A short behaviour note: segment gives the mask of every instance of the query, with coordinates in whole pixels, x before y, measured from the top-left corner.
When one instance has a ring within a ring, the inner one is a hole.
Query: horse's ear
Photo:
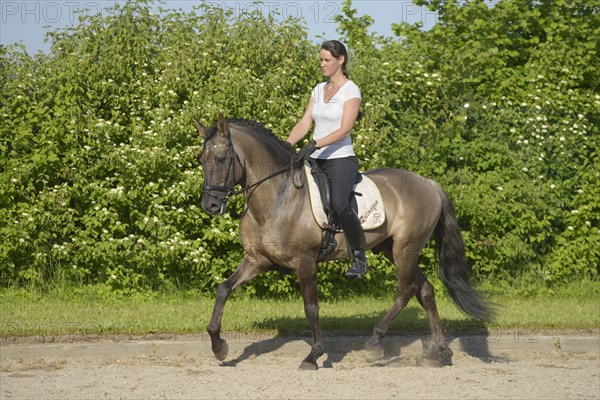
[[[221,115],[220,114],[217,125],[217,130],[221,135],[226,136],[228,132],[229,129],[228,126],[226,119]]]
[[[203,136],[204,138],[206,131],[206,127],[201,124],[197,119],[194,119],[194,124],[196,127],[198,131],[199,135]]]

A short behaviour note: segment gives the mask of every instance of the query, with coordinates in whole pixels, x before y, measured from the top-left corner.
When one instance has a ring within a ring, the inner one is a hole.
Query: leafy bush
[[[18,46],[0,47],[0,234],[0,279],[3,285],[37,287],[49,284],[102,284],[121,292],[189,286],[209,293],[234,270],[243,253],[238,238],[238,221],[230,217],[210,217],[198,208],[203,174],[196,160],[201,144],[192,122],[195,117],[211,126],[219,114],[261,121],[283,139],[302,115],[312,86],[321,79],[317,61],[317,49],[298,20],[279,23],[257,11],[238,19],[221,9],[204,6],[191,12],[162,11],[153,15],[150,2],[138,1],[116,6],[109,16],[86,16],[78,26],[51,34],[51,54],[31,56]],[[363,92],[363,118],[354,131],[356,148],[364,170],[384,165],[417,171],[440,182],[455,202],[473,272],[477,280],[511,284],[553,285],[583,278],[597,279],[600,235],[598,228],[600,180],[598,148],[599,134],[598,7],[584,1],[538,2],[505,0],[491,7],[482,2],[421,1],[439,13],[439,23],[428,32],[406,24],[395,25],[396,38],[378,37],[368,32],[373,19],[357,16],[348,0],[338,18],[341,36],[351,50],[351,75]],[[395,290],[393,267],[380,257],[371,257],[372,270],[365,280],[352,284],[353,292],[384,293]],[[249,294],[286,296],[296,292],[295,277],[269,273],[245,287]],[[348,291],[339,263],[326,263],[320,269],[320,292],[325,297],[344,296]],[[432,276],[438,265],[431,246],[423,252],[422,266]],[[241,210],[243,198],[232,199],[232,209]]]

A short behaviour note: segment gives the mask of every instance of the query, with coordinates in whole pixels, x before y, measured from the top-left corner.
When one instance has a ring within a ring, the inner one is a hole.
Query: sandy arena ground
[[[230,352],[227,360],[221,364],[212,357],[207,336],[169,336],[144,338],[120,337],[2,338],[0,344],[0,399],[336,399],[600,399],[600,332],[557,334],[531,332],[524,334],[507,332],[496,336],[471,336],[451,339],[450,346],[454,353],[453,366],[435,367],[419,362],[422,346],[419,337],[395,336],[384,339],[386,357],[374,365],[366,362],[363,347],[366,337],[342,337],[327,335],[327,352],[319,361],[319,371],[300,371],[297,367],[310,350],[305,338],[282,338],[265,334],[229,336]]]

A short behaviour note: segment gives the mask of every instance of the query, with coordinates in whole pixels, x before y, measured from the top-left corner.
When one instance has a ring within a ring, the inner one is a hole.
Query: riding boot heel
[[[363,249],[359,249],[352,251],[352,265],[350,269],[346,272],[345,276],[350,279],[354,279],[361,278],[368,272],[367,260]]]
[[[360,278],[368,272],[367,261],[365,254],[365,246],[366,248],[364,233],[360,221],[358,217],[352,208],[348,206],[337,216],[342,227],[348,243],[350,251],[349,254],[352,261],[352,266],[345,274],[348,279]]]

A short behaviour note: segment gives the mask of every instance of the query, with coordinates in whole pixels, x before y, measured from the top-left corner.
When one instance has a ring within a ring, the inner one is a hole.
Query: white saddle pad
[[[382,225],[385,220],[385,211],[383,201],[379,190],[373,181],[365,175],[362,175],[362,179],[359,183],[354,185],[353,191],[359,195],[355,196],[358,206],[358,215],[364,230],[374,229]],[[323,206],[318,187],[308,165],[304,165],[310,196],[311,206],[314,218],[320,227],[323,228],[327,222],[327,217]]]

